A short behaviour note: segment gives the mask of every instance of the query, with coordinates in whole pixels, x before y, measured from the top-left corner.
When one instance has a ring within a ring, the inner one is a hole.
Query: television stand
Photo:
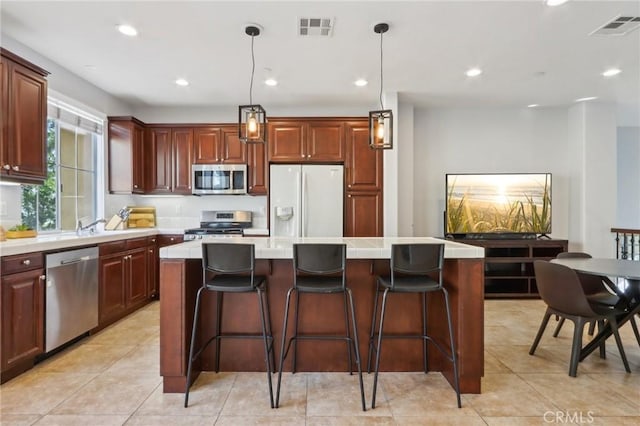
[[[555,258],[560,253],[568,250],[568,240],[552,239],[547,236],[539,238],[534,234],[534,238],[500,239],[463,238],[454,240],[467,244],[485,248],[484,269],[484,280],[485,298],[539,298],[534,272],[533,265],[534,260],[549,260]]]

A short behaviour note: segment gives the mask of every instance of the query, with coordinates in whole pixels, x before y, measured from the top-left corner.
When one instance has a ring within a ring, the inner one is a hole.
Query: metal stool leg
[[[269,343],[268,341],[266,321],[265,320],[265,310],[262,290],[259,288],[257,288],[258,301],[260,313],[261,325],[263,336],[264,345],[265,353],[265,361],[267,373],[269,390],[270,402],[271,408],[274,408],[274,402],[272,385],[271,370]],[[268,306],[268,299],[266,303]]]
[[[347,287],[345,290],[345,297],[348,292],[348,294],[352,318],[353,332],[354,338],[347,342],[353,344],[358,372],[362,406],[362,410],[366,412],[366,405],[363,382],[361,360],[359,348],[359,342],[357,330],[355,307],[351,290]]]
[[[223,299],[223,292],[216,292],[216,328],[215,336],[216,344],[215,352],[216,356],[215,361],[215,372],[218,373],[219,371],[220,349],[221,345],[221,340],[220,336],[221,334],[221,330]]]
[[[193,358],[195,343],[196,332],[200,306],[201,294],[204,289],[203,287],[198,290],[196,300],[192,330],[190,346],[188,362],[188,366],[186,380],[185,398],[184,405],[185,409],[188,405],[189,390],[191,383],[191,378]]]
[[[292,337],[293,347],[292,371],[292,374],[295,374],[297,367],[297,346],[298,326],[298,322],[299,304],[301,293],[296,291],[296,303],[294,317],[294,333]]]
[[[449,299],[447,290],[444,287],[440,289],[443,293],[445,303],[448,325],[451,349],[453,366],[454,370],[454,374],[455,392],[456,390],[458,408],[461,408],[461,400],[459,384],[459,376],[457,358],[455,342],[453,333],[453,329],[451,317]]]
[[[347,346],[348,362],[349,374],[351,375],[353,374],[352,369],[352,352],[351,339],[349,323],[348,309],[347,302],[348,304],[347,298],[347,294],[345,290],[343,299],[345,320],[346,332],[347,339],[346,342]]]
[[[379,369],[379,366],[381,354],[381,346],[383,333],[384,317],[386,305],[387,297],[389,289],[387,287],[383,294],[380,317],[380,325],[378,329],[378,338],[377,347],[376,360],[372,398],[372,409],[375,408],[375,402]]]
[[[427,356],[428,352],[427,341],[427,296],[426,292],[423,293],[421,298],[422,300],[422,314],[423,326],[422,333],[423,339],[422,337],[423,345],[423,365],[424,373],[427,374],[428,372],[428,361]]]
[[[377,282],[376,287],[374,299],[374,309],[373,309],[368,346],[367,373],[371,373],[371,361],[374,348],[374,339],[376,328],[377,311],[378,305],[379,291],[379,287]]]
[[[294,288],[290,288],[287,294],[285,305],[285,312],[283,325],[282,332],[282,339],[278,372],[278,378],[276,392],[275,407],[278,408],[279,406],[279,400],[284,359],[285,353],[286,334],[290,302],[291,294],[294,290]]]

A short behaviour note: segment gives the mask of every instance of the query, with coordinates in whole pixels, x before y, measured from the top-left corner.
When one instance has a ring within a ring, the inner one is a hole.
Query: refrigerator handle
[[[301,236],[306,238],[308,229],[307,228],[308,221],[307,214],[307,200],[308,196],[307,191],[307,178],[306,173],[302,169],[302,191],[301,189],[302,197],[302,224],[301,222],[302,229]]]

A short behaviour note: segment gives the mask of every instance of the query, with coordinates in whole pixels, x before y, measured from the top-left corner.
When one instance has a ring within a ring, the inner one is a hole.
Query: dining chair
[[[586,295],[577,272],[566,266],[536,259],[534,263],[534,270],[540,297],[548,305],[541,324],[529,352],[533,356],[551,316],[556,315],[574,322],[574,329],[569,370],[569,376],[576,377],[582,342],[583,330],[586,323],[592,321],[606,320],[610,325],[621,357],[626,371],[631,372],[620,337],[616,317],[625,313],[624,309],[591,302]]]
[[[274,403],[271,374],[275,366],[268,298],[266,292],[266,277],[255,274],[255,246],[251,244],[229,243],[202,243],[203,278],[202,285],[197,292],[188,361],[186,380],[184,407],[188,406],[189,393],[193,363],[211,342],[215,340],[215,372],[219,371],[220,352],[221,340],[225,338],[240,338],[259,339],[263,341],[268,385],[271,408],[274,408]],[[224,293],[257,293],[261,333],[254,334],[248,333],[223,333],[222,328],[222,319],[223,297]],[[197,350],[195,349],[197,337],[197,329],[201,306],[201,299],[204,291],[216,293],[216,317],[215,334],[211,337]]]
[[[423,363],[424,373],[428,372],[427,343],[431,342],[453,366],[454,380],[458,408],[461,407],[458,366],[448,292],[443,285],[444,244],[393,244],[391,248],[390,271],[390,276],[378,276],[377,281],[369,342],[368,367],[369,373],[373,351],[376,352],[374,381],[372,399],[372,408],[375,408],[376,394],[383,338],[421,339],[423,344]],[[385,312],[388,296],[392,293],[420,293],[422,306],[422,333],[406,335],[384,334],[384,326]],[[427,334],[427,294],[437,292],[442,293],[448,329],[449,349],[446,348]],[[379,325],[376,330],[376,321],[378,313],[378,299],[382,291]],[[377,336],[377,345],[375,342]]]

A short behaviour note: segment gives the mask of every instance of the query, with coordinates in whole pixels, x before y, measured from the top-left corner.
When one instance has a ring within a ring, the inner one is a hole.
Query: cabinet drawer
[[[126,240],[116,241],[107,243],[99,244],[99,255],[102,256],[122,252],[127,250]]]
[[[181,234],[176,234],[168,235],[170,234],[167,234],[163,235],[158,235],[158,247],[163,247],[175,244],[182,243],[183,241],[183,235]]]
[[[24,254],[12,256],[7,256],[2,258],[2,273],[3,275],[20,272],[28,271],[30,270],[44,268],[44,258],[42,252],[37,252],[35,253]]]
[[[145,238],[138,238],[126,240],[126,250],[130,250],[144,247],[148,246],[147,237],[143,237]]]

